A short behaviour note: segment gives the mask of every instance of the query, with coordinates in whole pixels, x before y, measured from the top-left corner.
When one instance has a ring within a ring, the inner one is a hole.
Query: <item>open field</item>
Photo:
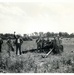
[[[9,57],[7,51],[8,49],[6,43],[4,42],[2,50],[3,50],[2,55],[1,53],[2,58],[0,58],[1,59],[0,66],[0,70],[1,70],[0,72],[13,72],[11,73],[17,72],[32,73],[32,72],[35,73],[47,73],[45,72],[50,73],[58,72],[61,73],[66,73],[70,72],[70,73],[74,72],[74,38],[63,38],[62,41],[63,41],[64,51],[61,55],[57,54],[57,55],[50,54],[47,58],[42,58],[42,55],[45,53],[32,53],[28,52],[28,53],[16,56],[15,51],[13,53],[11,50],[11,57]],[[36,48],[36,44],[35,41],[24,41],[23,45],[22,46],[22,51],[25,50],[34,49]]]

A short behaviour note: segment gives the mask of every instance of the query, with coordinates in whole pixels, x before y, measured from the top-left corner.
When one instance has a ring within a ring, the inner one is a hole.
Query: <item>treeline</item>
[[[14,34],[7,33],[5,34],[0,33],[0,37],[3,39],[8,39],[9,38],[14,39]],[[22,36],[20,35],[15,35],[18,36]]]
[[[57,35],[61,36],[59,37],[68,38],[74,38],[74,33],[69,34],[66,32],[58,32],[60,33],[49,32],[45,33],[41,32],[37,33],[39,32],[33,32],[35,33],[27,34],[23,34],[23,36],[22,36],[18,34],[17,36],[21,36],[24,40],[30,40],[35,39],[42,35],[44,38],[49,37],[53,37]],[[7,34],[0,33],[0,37],[3,39],[8,39],[9,38],[14,39],[14,34],[6,33]]]
[[[33,34],[32,32],[32,37],[37,37],[43,35],[43,37],[53,37],[57,35],[61,36],[59,37],[68,38],[74,38],[74,33],[69,34],[66,32],[58,32],[60,33],[49,32],[45,33],[41,32],[37,33],[38,32],[34,32]]]

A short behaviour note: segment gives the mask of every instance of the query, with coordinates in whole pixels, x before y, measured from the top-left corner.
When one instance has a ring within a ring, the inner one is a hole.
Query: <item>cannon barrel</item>
[[[44,46],[46,47],[35,49],[33,49],[22,51],[23,54],[29,52],[34,52],[38,50],[44,49],[44,50],[52,48],[49,46]]]

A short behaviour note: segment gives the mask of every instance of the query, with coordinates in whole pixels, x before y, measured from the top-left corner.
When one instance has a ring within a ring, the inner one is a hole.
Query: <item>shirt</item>
[[[17,42],[20,43],[20,39],[19,38]]]

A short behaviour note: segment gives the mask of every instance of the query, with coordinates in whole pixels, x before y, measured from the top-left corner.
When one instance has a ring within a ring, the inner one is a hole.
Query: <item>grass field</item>
[[[17,72],[24,73],[33,73],[31,72],[36,73],[56,73],[54,72],[63,73],[73,73],[74,71],[74,38],[63,38],[62,41],[63,41],[62,43],[64,47],[64,51],[61,55],[57,54],[57,55],[50,54],[47,58],[42,58],[42,55],[45,53],[31,53],[29,52],[25,54],[19,55],[16,56],[15,51],[13,53],[11,50],[11,56],[9,57],[7,52],[8,48],[5,42],[4,42],[2,50],[2,54],[0,56],[1,56],[0,59],[1,59],[0,64],[0,72],[4,72],[17,73]],[[24,41],[24,43],[22,45],[22,51],[31,49],[35,49],[36,48],[36,44],[35,41]]]

